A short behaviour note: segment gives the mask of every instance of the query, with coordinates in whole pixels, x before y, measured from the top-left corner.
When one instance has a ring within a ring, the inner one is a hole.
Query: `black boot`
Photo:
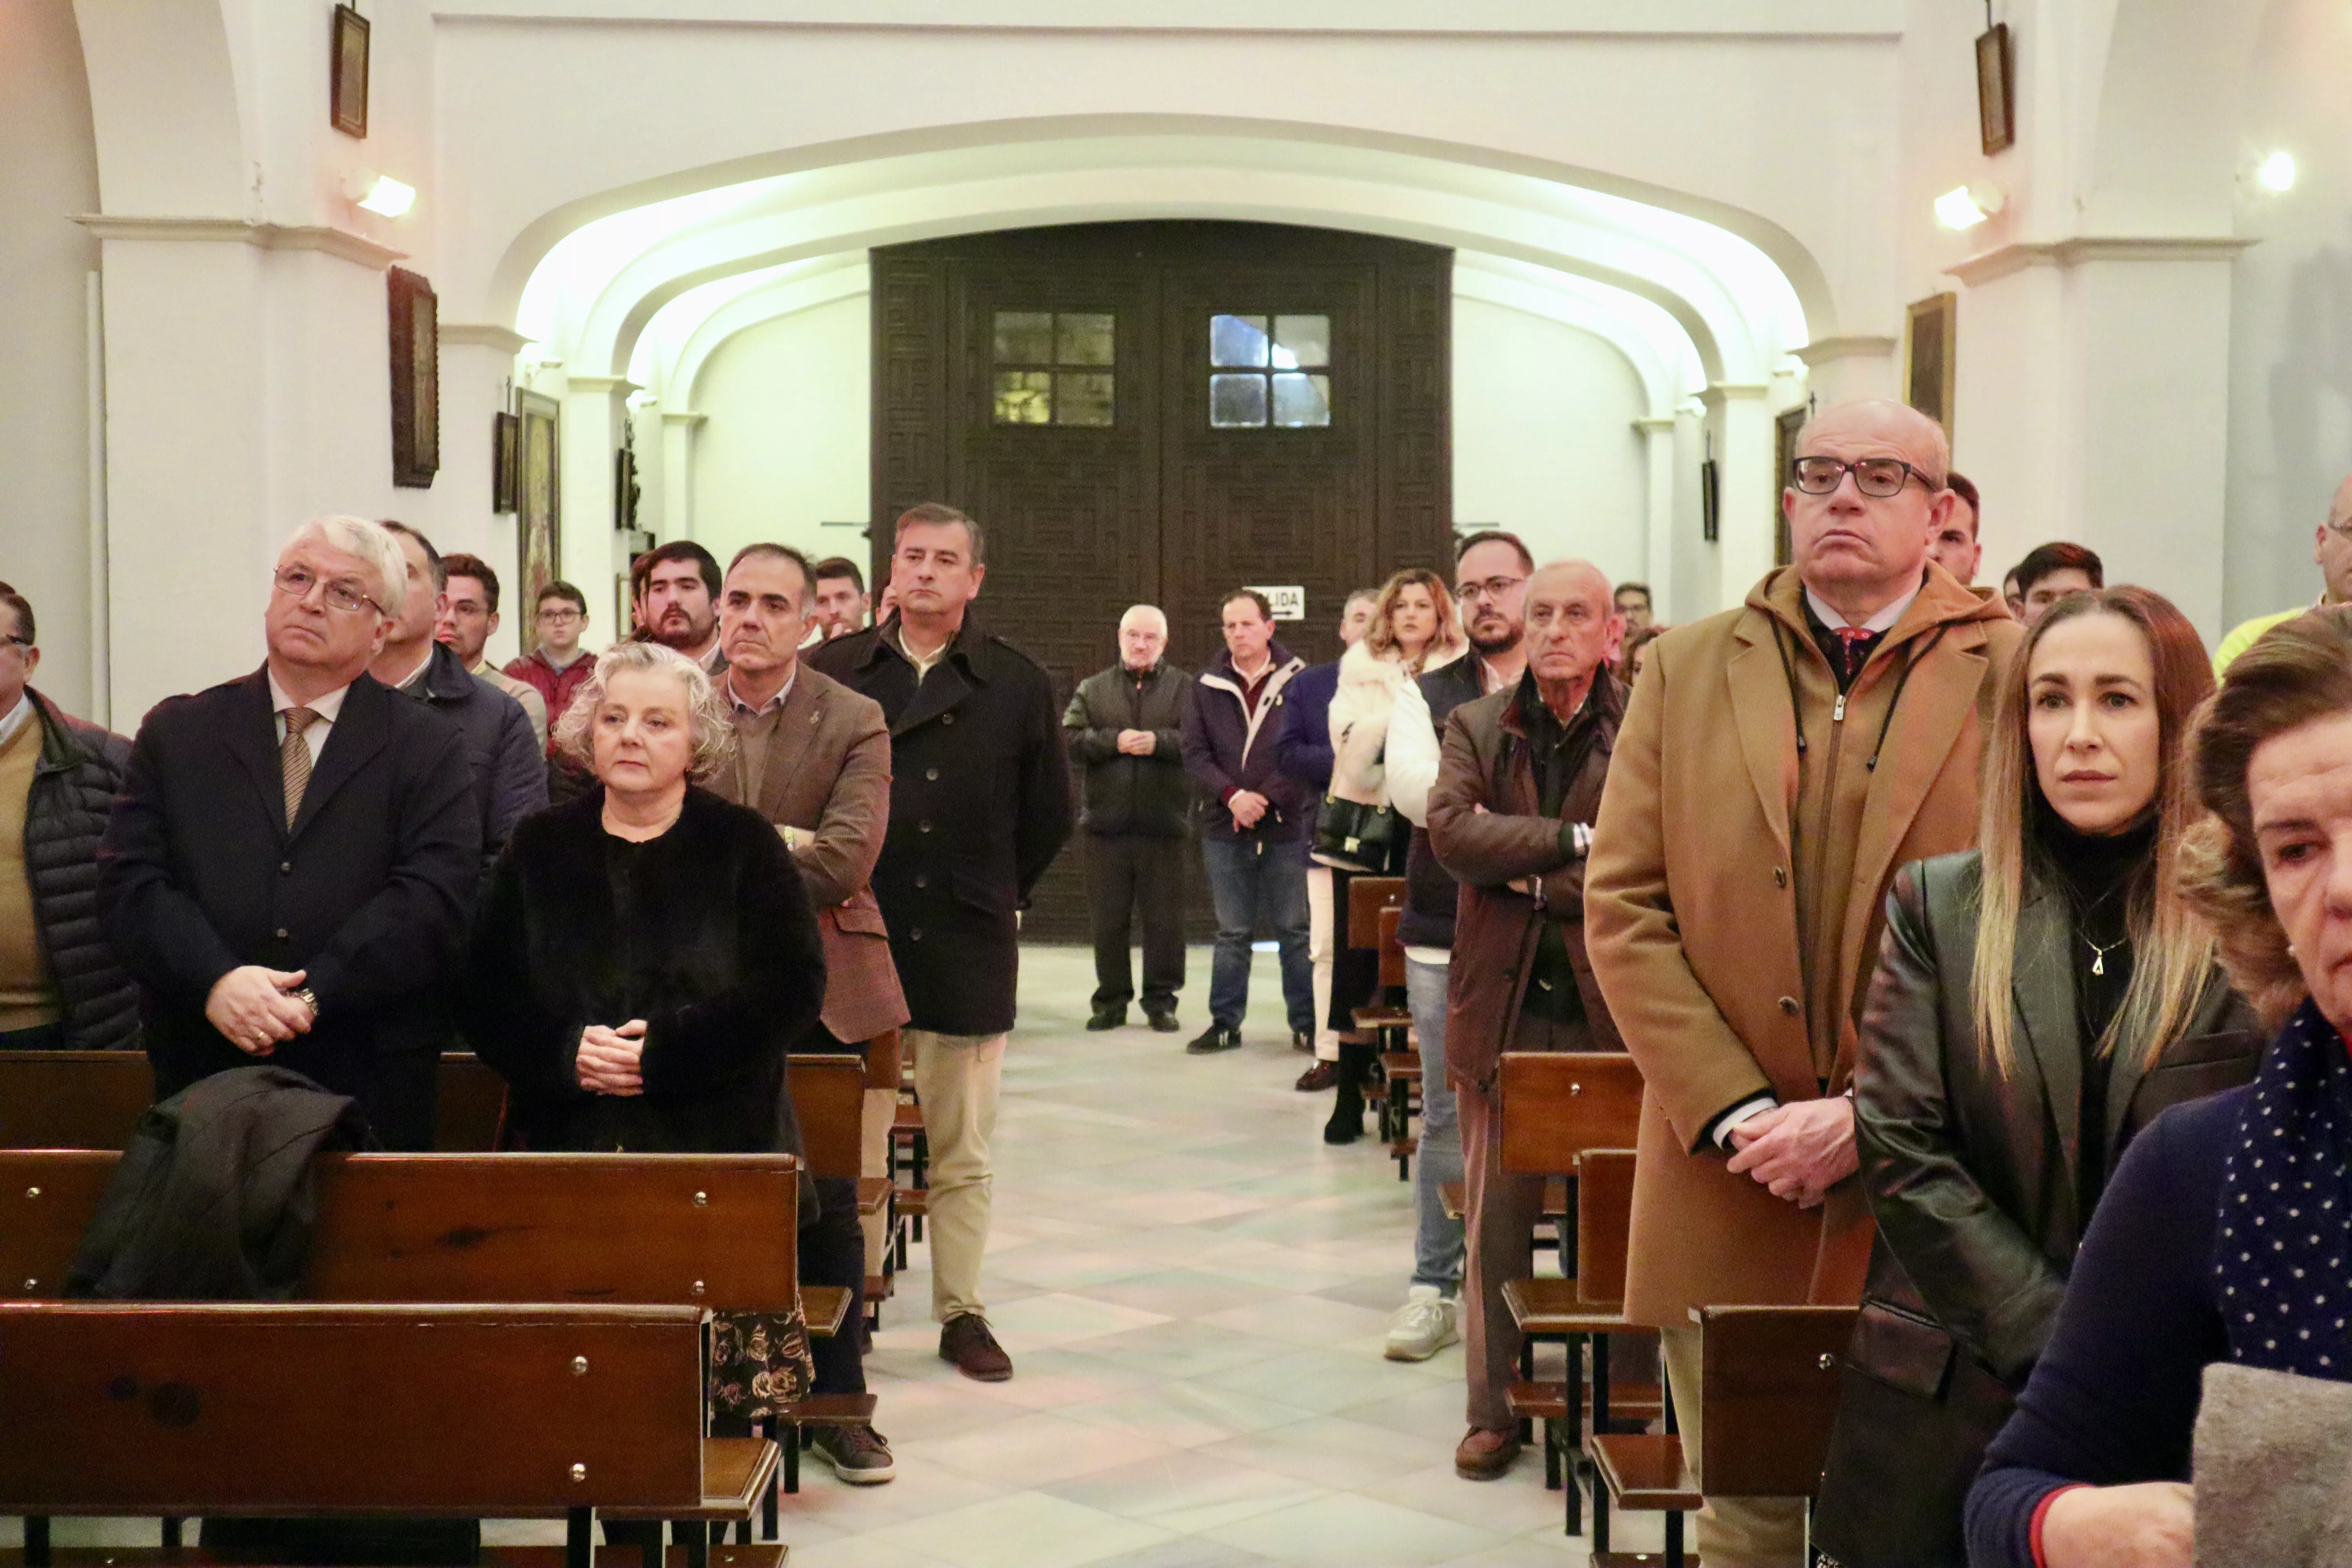
[[[1362,1137],[1364,1107],[1363,1082],[1372,1060],[1373,1046],[1342,1042],[1339,1047],[1340,1053],[1337,1071],[1337,1104],[1322,1132],[1325,1143],[1335,1145],[1349,1144]]]

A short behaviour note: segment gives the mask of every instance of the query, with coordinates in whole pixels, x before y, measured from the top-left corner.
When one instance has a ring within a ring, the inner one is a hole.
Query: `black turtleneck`
[[[2079,1213],[2087,1217],[2105,1182],[2107,1087],[2113,1062],[2099,1054],[2098,1043],[2121,1005],[2131,979],[2135,956],[2129,938],[2129,908],[2136,874],[2153,869],[2157,823],[2152,812],[2118,835],[2096,836],[2076,832],[2037,793],[2034,834],[2042,866],[2068,900],[2069,963],[2073,969],[2082,1058],[2077,1184]],[[2146,1042],[2126,1041],[2117,1048],[2141,1050]]]

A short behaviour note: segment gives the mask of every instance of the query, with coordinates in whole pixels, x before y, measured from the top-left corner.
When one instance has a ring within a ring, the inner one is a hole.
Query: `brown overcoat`
[[[1430,793],[1427,816],[1432,851],[1459,885],[1444,1048],[1449,1077],[1491,1093],[1502,1052],[1516,1026],[1548,910],[1564,918],[1566,944],[1595,1050],[1624,1048],[1588,957],[1582,910],[1586,860],[1562,845],[1562,824],[1591,824],[1598,813],[1623,708],[1622,689],[1603,666],[1582,719],[1598,731],[1564,797],[1559,818],[1543,816],[1516,687],[1458,705],[1447,721],[1437,782]],[[1538,878],[1542,900],[1508,885],[1528,877]]]
[[[1588,951],[1612,1015],[1645,1079],[1627,1288],[1627,1315],[1646,1325],[1685,1327],[1695,1305],[1858,1301],[1873,1233],[1858,1181],[1840,1183],[1822,1207],[1804,1211],[1728,1168],[1706,1131],[1719,1114],[1762,1092],[1790,1102],[1845,1092],[1854,1068],[1859,1005],[1879,945],[1885,890],[1899,865],[1974,843],[1979,755],[2002,668],[2022,635],[1998,603],[1981,600],[1931,564],[1923,588],[1873,655],[1844,700],[1805,623],[1799,576],[1785,567],[1762,579],[1742,607],[1674,630],[1652,645],[1618,740],[1585,880]],[[1813,930],[1834,937],[1802,957],[1798,867],[1832,886],[1806,889]],[[1808,746],[1800,758],[1798,708]]]
[[[880,705],[813,668],[803,659],[768,740],[756,809],[773,825],[794,828],[793,859],[816,912],[829,975],[821,1016],[825,1027],[844,1042],[861,1043],[908,1022],[909,1014],[891,956],[887,926],[869,884],[887,828],[891,784],[891,744]],[[730,760],[709,783],[714,793],[740,803],[741,773]]]

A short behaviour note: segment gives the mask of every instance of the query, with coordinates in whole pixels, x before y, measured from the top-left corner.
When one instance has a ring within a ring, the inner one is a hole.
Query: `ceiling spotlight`
[[[2000,186],[1989,184],[1958,186],[1936,198],[1933,210],[1939,224],[1950,230],[1963,231],[1980,224],[1989,216],[2000,211],[2005,202],[2005,194]]]
[[[391,177],[368,172],[362,172],[346,177],[343,183],[344,195],[360,207],[384,216],[397,218],[410,211],[417,198],[415,187]]]
[[[2276,151],[2264,157],[2256,169],[2256,179],[2263,189],[2273,194],[2283,194],[2293,188],[2297,177],[2297,165],[2292,154],[2284,151]]]

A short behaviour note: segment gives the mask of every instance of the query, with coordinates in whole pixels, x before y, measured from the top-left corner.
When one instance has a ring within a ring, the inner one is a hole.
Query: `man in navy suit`
[[[358,518],[331,517],[303,524],[280,552],[266,616],[266,665],[242,679],[160,704],[143,722],[100,852],[101,917],[109,942],[142,988],[147,1042],[161,1099],[217,1071],[268,1059],[357,1100],[385,1148],[425,1149],[432,1142],[435,1065],[448,1031],[441,995],[480,874],[481,813],[460,730],[425,704],[403,700],[365,672],[384,642],[407,587],[404,557],[384,529]]]

